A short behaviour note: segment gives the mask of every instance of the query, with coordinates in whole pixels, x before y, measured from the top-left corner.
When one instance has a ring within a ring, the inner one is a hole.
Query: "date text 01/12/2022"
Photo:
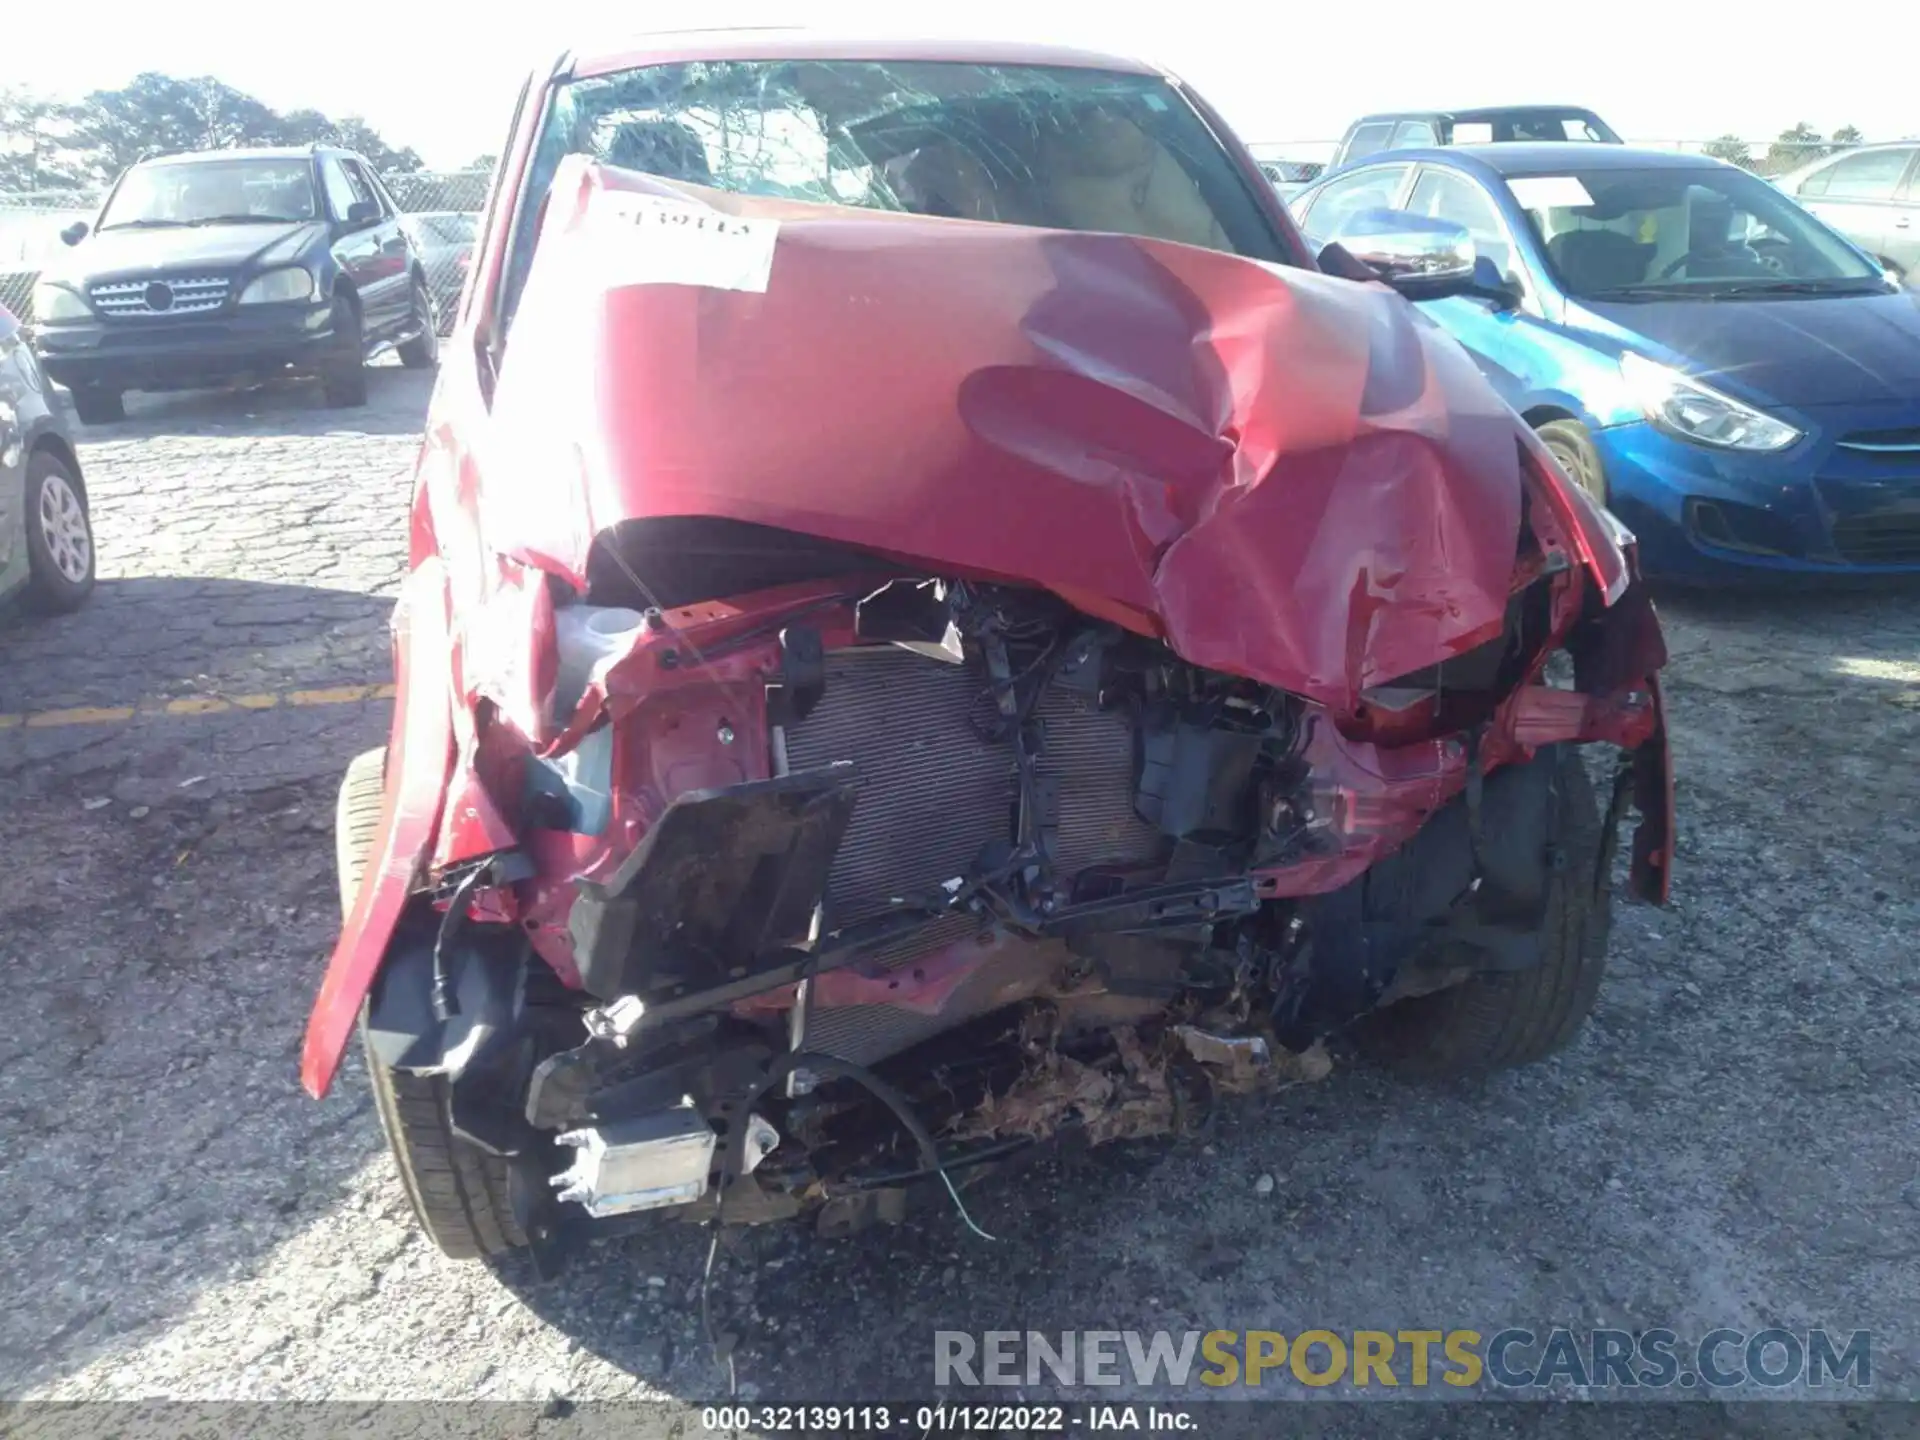
[[[1193,1415],[1178,1407],[1120,1404],[1106,1404],[1071,1408],[1060,1405],[918,1405],[851,1404],[845,1405],[729,1405],[704,1408],[701,1415],[702,1430],[719,1435],[770,1433],[805,1435],[848,1435],[900,1432],[918,1435],[1033,1435],[1125,1431],[1192,1432],[1197,1428]]]

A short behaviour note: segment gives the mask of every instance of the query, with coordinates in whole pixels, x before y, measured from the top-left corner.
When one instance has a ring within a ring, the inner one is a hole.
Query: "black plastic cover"
[[[809,715],[824,693],[825,677],[825,653],[823,640],[818,630],[804,625],[790,625],[779,633],[780,661],[779,679],[768,684],[766,690],[768,722],[773,725],[790,726],[800,723]]]
[[[1242,835],[1252,830],[1250,778],[1267,737],[1262,733],[1227,728],[1165,713],[1150,713],[1137,729],[1140,765],[1134,806],[1140,818],[1174,839],[1200,835]]]
[[[783,949],[805,942],[856,801],[858,776],[851,762],[772,779],[685,794],[675,800],[606,884],[582,883],[568,925],[586,991],[602,1000],[632,993],[644,1001],[719,986],[792,959]]]

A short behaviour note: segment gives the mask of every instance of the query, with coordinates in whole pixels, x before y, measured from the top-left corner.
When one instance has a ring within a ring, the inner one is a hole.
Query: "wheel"
[[[78,608],[91,593],[95,580],[95,551],[84,489],[67,464],[57,454],[38,449],[30,455],[26,469],[25,535],[30,572],[26,603],[44,613],[65,613]]]
[[[430,368],[438,362],[438,324],[433,303],[424,283],[417,277],[412,281],[412,324],[419,328],[416,337],[398,346],[398,353],[403,364],[409,368]]]
[[[72,392],[75,413],[83,424],[94,425],[113,423],[123,420],[125,416],[122,392],[99,387],[75,387]]]
[[[506,1162],[454,1134],[451,1123],[450,1088],[443,1077],[415,1075],[388,1067],[368,1045],[362,1011],[362,1043],[377,1111],[405,1191],[418,1222],[436,1246],[452,1259],[470,1259],[501,1252],[527,1243],[513,1219]],[[343,919],[351,910],[369,860],[383,801],[385,749],[363,752],[349,764],[338,795],[335,830],[336,855]]]
[[[1433,1076],[1473,1075],[1530,1064],[1560,1050],[1577,1035],[1593,1006],[1604,973],[1611,914],[1611,892],[1604,876],[1596,888],[1595,869],[1601,850],[1603,824],[1593,787],[1578,751],[1565,745],[1543,748],[1533,763],[1553,765],[1560,819],[1557,841],[1567,862],[1551,875],[1539,966],[1527,970],[1480,972],[1457,986],[1390,1005],[1373,1017],[1363,1036],[1377,1056],[1411,1073]]]
[[[347,296],[337,296],[334,302],[332,321],[339,353],[320,376],[327,405],[334,408],[349,408],[364,405],[368,399],[362,326],[358,306]]]
[[[1574,420],[1551,420],[1535,427],[1535,432],[1543,444],[1578,486],[1603,506],[1607,503],[1607,488],[1603,465],[1586,427]]]

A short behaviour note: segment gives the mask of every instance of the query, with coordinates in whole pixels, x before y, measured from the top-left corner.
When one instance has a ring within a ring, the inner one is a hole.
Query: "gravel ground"
[[[1912,593],[1665,601],[1682,822],[1674,906],[1619,912],[1611,975],[1590,1028],[1566,1056],[1478,1087],[1418,1087],[1345,1064],[1326,1082],[1231,1108],[1208,1138],[1057,1157],[972,1193],[986,1243],[944,1211],[832,1244],[780,1227],[722,1249],[713,1290],[718,1323],[737,1334],[740,1392],[763,1401],[929,1395],[935,1329],[1209,1329],[1609,1327],[1872,1329],[1875,1394],[1920,1397],[1920,1184],[1914,1167],[1920,846],[1920,612]],[[669,1399],[695,1405],[724,1396],[696,1303],[705,1238],[683,1229],[597,1245],[559,1282],[443,1260],[414,1231],[355,1061],[324,1104],[296,1089],[300,1033],[336,923],[329,828],[334,775],[385,730],[380,700],[301,704],[0,731],[0,797],[10,842],[0,939],[13,1022],[0,1037],[0,1235],[9,1299],[0,1310],[0,1398]],[[104,576],[92,607],[63,621],[0,620],[0,713],[373,684],[387,679],[383,623],[403,561],[406,476],[429,380],[382,369],[366,412],[326,412],[307,388],[145,403],[125,424],[82,432]]]

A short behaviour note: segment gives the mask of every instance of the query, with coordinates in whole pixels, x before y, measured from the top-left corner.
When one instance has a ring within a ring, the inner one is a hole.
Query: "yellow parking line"
[[[285,697],[288,703],[297,706],[307,706],[352,703],[371,698],[379,687],[368,685],[292,691]]]
[[[180,697],[141,706],[109,706],[75,707],[34,712],[0,713],[0,730],[27,728],[35,729],[122,723],[130,720],[170,716],[191,717],[239,711],[262,711],[285,705],[305,707],[350,704],[393,699],[396,690],[390,683],[305,689],[282,693],[262,692],[233,696],[204,695]]]
[[[24,724],[29,728],[46,728],[64,726],[114,723],[131,719],[135,713],[134,707],[79,707],[26,714]]]

